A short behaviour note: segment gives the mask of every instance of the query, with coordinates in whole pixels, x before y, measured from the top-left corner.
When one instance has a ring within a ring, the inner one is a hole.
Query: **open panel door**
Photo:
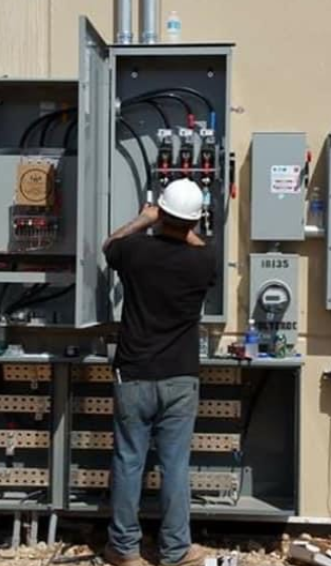
[[[109,91],[110,84],[109,63],[109,51],[107,46],[91,24],[85,17],[80,17],[79,89],[79,109],[78,206],[77,229],[76,303],[75,323],[77,327],[91,326],[105,321],[107,314],[107,272],[101,249],[102,243],[107,236],[108,224],[109,190]]]

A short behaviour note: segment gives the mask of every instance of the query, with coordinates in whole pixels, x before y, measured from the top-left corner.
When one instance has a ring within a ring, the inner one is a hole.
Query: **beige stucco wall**
[[[176,8],[182,17],[184,41],[234,41],[237,45],[234,51],[232,93],[233,106],[241,106],[246,110],[243,114],[232,113],[232,148],[236,151],[240,197],[233,202],[230,233],[230,260],[238,263],[238,270],[232,268],[230,280],[230,314],[227,332],[231,334],[242,330],[247,308],[247,244],[249,220],[249,163],[248,154],[252,131],[306,131],[313,154],[312,182],[324,186],[326,181],[326,165],[322,149],[327,135],[331,128],[331,32],[331,0],[218,0],[163,0],[161,20],[164,24],[168,10]],[[298,251],[302,256],[300,270],[300,351],[308,355],[303,373],[301,399],[301,515],[331,517],[331,384],[321,380],[323,368],[331,367],[331,314],[324,310],[325,297],[324,241],[310,241],[302,244],[287,246],[288,251]],[[87,14],[108,42],[112,40],[112,0],[0,0],[0,75],[77,77],[78,45],[78,14]],[[136,12],[138,0],[133,0]]]

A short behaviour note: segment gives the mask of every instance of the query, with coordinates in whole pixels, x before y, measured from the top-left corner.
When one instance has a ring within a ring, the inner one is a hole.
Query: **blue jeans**
[[[126,555],[139,554],[139,547],[142,536],[138,516],[143,474],[152,432],[157,452],[161,478],[160,498],[161,514],[161,523],[159,537],[159,552],[162,563],[169,564],[178,562],[185,554],[191,545],[190,524],[190,503],[189,468],[190,448],[199,401],[199,378],[190,376],[179,376],[156,381],[133,381],[114,384],[114,449],[112,465],[111,521],[108,529],[110,544],[119,554]]]

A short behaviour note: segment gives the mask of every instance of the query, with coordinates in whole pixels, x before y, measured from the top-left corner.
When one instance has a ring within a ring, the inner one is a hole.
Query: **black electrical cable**
[[[122,107],[126,107],[132,104],[151,102],[157,99],[169,99],[174,100],[180,103],[184,108],[187,114],[193,114],[193,110],[190,104],[186,100],[179,96],[175,94],[171,93],[165,93],[163,94],[158,94],[152,97],[143,95],[143,96],[131,99],[128,99],[122,103]]]
[[[11,305],[7,307],[6,312],[6,314],[11,307],[11,306],[15,306],[15,310],[17,305],[19,305],[24,299],[24,301],[32,296],[37,292],[39,292],[40,288],[40,284],[36,283],[31,287],[27,289],[24,290],[19,298],[14,301]]]
[[[47,133],[50,127],[58,118],[58,117],[51,116],[47,119],[49,120],[45,120],[45,123],[41,130],[39,140],[39,147],[44,147]]]
[[[2,307],[5,296],[6,295],[10,285],[10,283],[4,283],[1,290],[0,297],[0,313],[2,313]]]
[[[52,117],[56,118],[64,114],[68,113],[77,112],[77,107],[71,107],[66,109],[62,109],[40,117],[33,121],[25,130],[22,135],[19,143],[19,147],[21,148],[25,147],[28,138],[32,131],[45,121],[48,121]]]
[[[197,98],[203,102],[210,112],[214,112],[215,110],[213,105],[208,98],[195,89],[188,87],[176,87],[169,90],[176,92],[182,92],[190,95],[193,97]]]
[[[9,283],[4,283],[1,290],[0,297],[0,312],[1,316],[3,312],[3,305],[5,297],[8,291],[11,284]],[[17,269],[17,265],[15,263],[11,263],[10,266],[11,266],[11,270],[14,271]],[[0,103],[1,105],[1,101]]]
[[[163,109],[156,101],[152,100],[147,100],[146,103],[153,107],[158,113],[162,119],[165,127],[166,128],[170,129],[171,127],[170,121],[169,120],[166,114]]]
[[[31,492],[20,499],[19,504],[22,504],[31,499],[36,498],[37,502],[39,502],[42,496],[46,495],[46,488],[42,488],[44,489],[41,489]]]
[[[140,138],[135,130],[124,118],[120,117],[119,122],[131,133],[135,140],[136,140],[141,152],[143,159],[146,172],[147,186],[149,189],[152,185],[152,177],[150,165],[148,158],[147,152]]]
[[[243,431],[241,439],[242,444],[244,444],[246,440],[249,429],[254,411],[266,385],[269,375],[269,371],[267,371],[260,380],[255,390],[250,403],[247,411],[246,416],[243,427]]]
[[[203,101],[210,113],[215,111],[213,106],[209,99],[198,91],[192,88],[188,87],[174,87],[172,88],[170,87],[166,89],[158,89],[151,91],[146,92],[142,97],[152,98],[156,95],[163,94],[167,94],[175,92],[179,92],[187,94],[199,99],[199,100]],[[123,103],[125,102],[127,101],[123,101]],[[129,100],[131,99],[126,99]]]
[[[75,288],[75,283],[72,283],[72,284],[57,292],[55,292],[46,296],[39,298],[29,300],[20,305],[20,308],[23,308],[37,304],[39,304],[50,301],[51,300],[56,299],[68,293]]]
[[[187,114],[189,115],[194,113],[192,107],[185,99],[180,96],[173,93],[167,93],[165,94],[160,94],[153,96],[152,100],[157,99],[170,99],[180,103],[184,108]]]
[[[39,143],[40,147],[44,147],[45,145],[46,137],[49,129],[51,125],[61,117],[61,115],[65,115],[67,111],[63,110],[61,114],[59,116],[55,115],[50,115],[48,120],[46,120],[46,122],[41,131],[40,137],[40,141]],[[70,113],[76,110],[72,109]]]
[[[78,121],[77,118],[74,118],[69,124],[65,132],[64,138],[63,141],[63,147],[67,149],[68,149],[70,138],[71,135],[74,130],[77,126],[78,125]]]
[[[30,288],[24,291],[19,299],[17,299],[10,305],[5,309],[5,314],[10,314],[22,307],[26,302],[31,300],[34,296],[39,294],[49,286],[49,283],[39,284],[41,283],[36,283]]]
[[[123,105],[123,109],[128,109],[132,106],[139,104],[147,104],[151,106],[157,111],[161,118],[166,128],[171,128],[170,123],[165,113],[162,108],[159,104],[153,100],[146,99],[146,100],[142,99],[140,100],[136,99],[138,100],[133,100],[131,103]]]

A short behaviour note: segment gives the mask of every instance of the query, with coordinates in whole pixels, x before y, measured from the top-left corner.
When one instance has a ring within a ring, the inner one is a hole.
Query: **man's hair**
[[[167,226],[174,228],[183,232],[187,232],[192,229],[196,226],[197,222],[196,220],[187,220],[176,217],[167,213],[161,209],[161,219],[163,223]]]

